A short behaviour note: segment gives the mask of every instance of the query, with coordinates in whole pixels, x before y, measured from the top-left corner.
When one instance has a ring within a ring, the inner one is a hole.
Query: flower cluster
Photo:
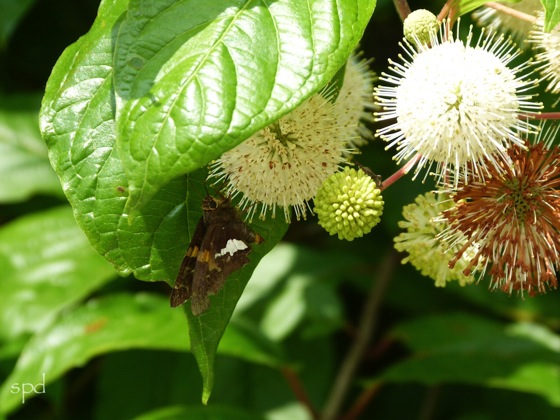
[[[542,109],[542,104],[533,100],[536,81],[531,79],[532,64],[527,62],[512,67],[513,59],[520,54],[511,41],[493,31],[485,32],[474,43],[471,29],[465,41],[460,41],[458,29],[454,36],[443,23],[438,34],[432,31],[429,41],[422,44],[419,36],[411,35],[415,42],[402,41],[406,54],[401,63],[391,62],[391,74],[382,74],[382,85],[375,89],[376,99],[383,110],[376,114],[379,122],[391,122],[378,130],[377,135],[397,149],[395,159],[407,161],[406,169],[416,164],[415,177],[424,166],[435,172],[439,194],[429,193],[419,196],[414,204],[405,206],[400,227],[406,230],[394,239],[396,249],[407,254],[404,259],[440,286],[457,279],[461,285],[488,277],[492,288],[511,293],[515,291],[532,295],[557,287],[557,273],[560,263],[560,150],[554,143],[558,129],[541,130],[542,126],[531,121],[530,115]],[[550,93],[560,93],[560,29],[544,32],[543,15],[524,17],[542,8],[540,2],[526,0],[514,5],[513,15],[528,20],[530,24],[517,28],[527,35],[532,26],[530,41],[536,51],[536,62]],[[487,24],[491,16],[499,16],[494,9],[478,15],[479,20]],[[499,25],[511,23],[503,15]],[[507,30],[516,32],[511,24]]]

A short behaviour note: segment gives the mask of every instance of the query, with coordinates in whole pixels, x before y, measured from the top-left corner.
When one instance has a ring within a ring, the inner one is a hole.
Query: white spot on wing
[[[234,239],[230,239],[226,244],[226,246],[217,253],[215,254],[215,258],[221,257],[226,255],[228,253],[232,256],[233,256],[235,252],[246,249],[248,248],[247,244],[240,240]]]

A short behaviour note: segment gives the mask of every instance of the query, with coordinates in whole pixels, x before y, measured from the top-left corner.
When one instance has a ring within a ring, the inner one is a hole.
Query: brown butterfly
[[[208,296],[219,292],[230,274],[248,264],[249,260],[248,256],[251,251],[250,245],[262,243],[264,239],[252,230],[243,222],[229,199],[207,196],[203,201],[202,206],[203,214],[198,223],[188,249],[181,265],[170,299],[171,306],[176,307],[182,305],[189,299],[191,300],[191,311],[196,317],[207,310],[210,304]]]

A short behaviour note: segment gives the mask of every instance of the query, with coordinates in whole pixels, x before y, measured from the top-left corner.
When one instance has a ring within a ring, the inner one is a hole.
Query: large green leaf
[[[9,413],[21,403],[21,394],[12,393],[11,385],[15,383],[36,383],[41,381],[44,372],[46,386],[71,368],[82,366],[96,356],[110,352],[134,348],[185,351],[189,349],[188,331],[182,311],[170,311],[168,299],[160,296],[141,294],[134,296],[122,294],[110,296],[90,302],[63,314],[49,326],[37,334],[27,343],[13,371],[0,389],[0,413]],[[246,321],[239,320],[232,323],[226,334],[220,347],[220,352],[269,366],[279,366],[281,361],[279,348],[258,332],[255,326]]]
[[[163,187],[132,221],[124,210],[128,194],[128,184],[118,149],[115,145],[116,133],[112,65],[114,44],[119,20],[127,5],[127,0],[102,1],[97,20],[88,34],[65,50],[56,65],[47,85],[40,115],[41,130],[48,146],[50,160],[59,176],[65,193],[73,208],[76,219],[97,251],[113,264],[120,274],[126,275],[133,272],[137,278],[148,281],[165,280],[171,282],[175,277],[200,212],[200,201],[204,195],[201,182],[191,183],[186,176],[174,180]],[[187,200],[192,209],[187,209],[185,203],[188,190],[192,199]],[[201,179],[205,174],[193,174],[194,179]]]
[[[113,268],[101,257],[96,253],[76,224],[69,207],[67,206],[20,218],[0,229],[0,336],[0,340],[10,341],[21,334],[39,331],[49,324],[60,311],[84,297],[115,276]]]
[[[160,188],[171,180],[202,166],[292,109],[328,82],[346,61],[360,39],[373,12],[376,0],[316,0],[304,2],[297,0],[280,0],[269,2],[258,0],[216,0],[209,2],[198,0],[130,0],[127,12],[123,19],[116,42],[114,74],[117,104],[118,143],[130,187],[129,209],[135,210],[144,205]]]
[[[394,335],[406,343],[414,352],[411,358],[399,363],[382,374],[381,379],[394,382],[418,382],[428,385],[459,382],[524,391],[538,394],[548,399],[551,404],[560,405],[560,384],[558,380],[560,373],[560,337],[541,326],[529,324],[513,324],[509,326],[484,318],[461,314],[447,314],[430,316],[401,325],[394,331]]]
[[[59,181],[48,160],[46,147],[40,135],[37,119],[37,103],[33,106],[22,108],[14,106],[13,102],[18,102],[21,98],[11,97],[13,98],[1,98],[0,104],[0,202],[16,202],[25,200],[34,194],[41,193],[62,196],[62,192]]]
[[[140,280],[173,282],[201,211],[200,202],[204,195],[205,170],[193,171],[292,109],[325,84],[344,63],[360,39],[375,4],[375,0],[317,0],[305,3],[296,0],[258,1],[177,1],[105,0],[101,4],[96,21],[88,34],[66,50],[57,63],[49,80],[40,115],[41,129],[48,146],[51,161],[59,176],[78,222],[96,249],[110,261],[121,274],[133,273]],[[215,351],[242,291],[258,261],[279,241],[286,229],[284,221],[268,219],[253,226],[265,238],[265,243],[254,247],[250,264],[230,277],[223,290],[215,297],[210,310],[199,318],[192,317],[188,309],[192,346],[203,375],[206,400],[212,387]]]
[[[35,335],[24,348],[14,370],[0,389],[0,412],[7,413],[16,408],[22,396],[11,392],[11,383],[36,383],[41,380],[41,375],[45,373],[45,381],[48,393],[48,384],[59,377],[70,368],[84,365],[89,360],[97,355],[107,352],[132,348],[147,348],[181,350],[188,350],[188,338],[183,317],[176,313],[170,312],[166,301],[162,298],[148,295],[117,295],[105,299],[92,301],[63,315],[48,328]]]

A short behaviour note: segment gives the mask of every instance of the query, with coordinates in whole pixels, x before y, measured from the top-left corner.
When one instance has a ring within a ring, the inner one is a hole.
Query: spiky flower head
[[[325,179],[337,171],[355,150],[355,144],[359,143],[359,136],[366,131],[360,124],[360,119],[367,114],[364,108],[373,106],[365,100],[366,95],[371,93],[372,74],[366,71],[367,64],[352,59],[347,66],[348,75],[336,100],[332,102],[332,93],[327,90],[314,95],[293,111],[258,132],[236,147],[226,152],[210,166],[209,180],[215,184],[223,185],[226,194],[232,197],[242,195],[238,206],[242,209],[248,209],[247,216],[252,219],[260,206],[259,217],[264,218],[269,210],[275,218],[277,206],[282,208],[287,222],[291,221],[292,207],[297,219],[305,218],[310,202]],[[352,90],[346,86],[347,80]],[[358,71],[358,83],[355,79]]]
[[[432,12],[424,9],[418,9],[409,14],[403,23],[403,32],[406,39],[412,44],[419,42],[427,45],[431,40],[431,38],[437,31],[440,23]]]
[[[314,200],[315,206],[314,211],[318,215],[319,223],[330,235],[338,235],[338,239],[344,239],[351,241],[370,232],[372,228],[378,224],[383,211],[384,202],[381,193],[373,179],[362,171],[345,167],[343,171],[336,173],[324,181]]]
[[[443,287],[450,281],[458,281],[461,286],[474,282],[474,276],[462,273],[470,265],[470,259],[474,254],[472,248],[468,249],[455,264],[453,268],[448,267],[456,252],[466,244],[466,237],[460,238],[454,238],[453,242],[448,242],[441,240],[440,235],[447,227],[446,222],[440,218],[442,212],[454,206],[454,202],[446,195],[429,192],[418,196],[413,204],[408,205],[403,208],[403,216],[405,220],[399,222],[399,227],[406,230],[395,238],[395,248],[401,252],[405,252],[409,255],[402,260],[403,264],[410,263],[424,275],[434,280],[437,287]]]
[[[494,31],[502,31],[510,33],[514,38],[520,42],[524,42],[532,28],[533,24],[530,20],[523,19],[488,6],[484,6],[473,13],[473,18],[477,21],[479,25]],[[509,8],[527,15],[534,16],[542,9],[542,5],[541,0],[522,0],[516,3],[510,2],[499,2]]]
[[[556,94],[560,93],[560,24],[549,32],[544,32],[544,13],[541,12],[533,29],[530,34],[529,42],[533,44],[536,51],[535,58],[535,64],[538,70],[542,75],[542,79],[548,83],[546,90]]]
[[[338,123],[344,126],[355,127],[356,129],[355,135],[348,140],[351,147],[359,147],[365,145],[367,141],[373,138],[373,132],[363,123],[373,122],[372,111],[375,107],[373,96],[373,83],[376,77],[375,73],[369,67],[370,60],[363,59],[360,53],[356,54],[352,54],[346,65],[343,84],[336,100],[334,104],[337,109],[338,119]]]
[[[478,249],[467,270],[473,270],[478,263],[481,267],[479,278],[483,277],[485,273],[489,275],[492,288],[510,293],[515,290],[532,294],[545,292],[547,288],[557,288],[556,272],[560,263],[560,148],[543,142],[528,146],[528,150],[515,144],[509,151],[511,165],[503,165],[502,171],[494,170],[485,181],[476,180],[458,189],[453,197],[457,205],[443,213],[450,227],[443,236],[450,242],[459,235],[468,237],[468,243],[477,244]],[[458,251],[456,258],[462,258],[462,252]]]
[[[397,161],[417,158],[415,176],[423,166],[428,166],[428,171],[434,166],[438,179],[451,174],[456,181],[462,179],[468,183],[467,175],[474,171],[474,175],[485,174],[488,165],[498,169],[509,160],[507,150],[513,145],[523,145],[521,136],[534,129],[527,121],[519,118],[521,113],[539,110],[542,105],[531,101],[532,96],[524,92],[535,83],[519,73],[527,67],[527,62],[511,69],[507,66],[519,53],[510,41],[502,37],[481,35],[475,45],[472,45],[472,31],[464,42],[452,37],[443,41],[443,30],[438,37],[433,36],[431,49],[421,44],[416,51],[405,39],[403,47],[409,56],[402,65],[391,61],[393,74],[384,74],[379,78],[391,86],[378,86],[374,94],[384,111],[376,114],[379,121],[397,120],[388,126],[378,130],[377,134],[389,143],[388,147],[396,146],[398,153],[394,156]]]

